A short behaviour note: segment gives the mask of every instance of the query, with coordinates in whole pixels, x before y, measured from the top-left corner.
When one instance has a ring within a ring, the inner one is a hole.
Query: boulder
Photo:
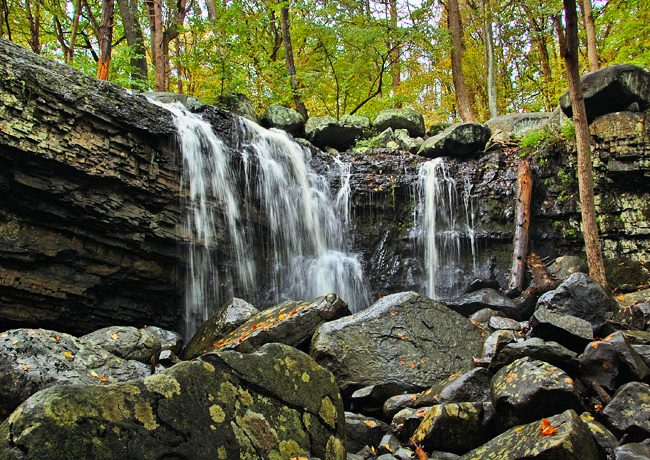
[[[626,111],[634,103],[638,104],[638,111],[645,111],[650,105],[650,73],[642,68],[629,64],[615,64],[581,76],[581,83],[588,122],[590,123],[601,115],[616,112]],[[560,105],[564,113],[570,118],[573,114],[570,97],[568,91],[560,97]]]
[[[548,268],[548,273],[560,282],[564,282],[568,277],[574,273],[588,273],[588,267],[583,257],[567,255],[569,256],[562,256],[555,259]]]
[[[423,141],[419,137],[420,141],[409,136],[408,130],[404,129],[395,129],[393,135],[393,139],[398,145],[400,150],[403,150],[412,153],[416,153],[419,147]]]
[[[568,410],[560,414],[548,418],[548,426],[558,430],[549,435],[541,435],[542,420],[513,428],[491,440],[485,444],[460,457],[461,460],[482,460],[490,458],[502,460],[565,459],[598,460],[598,453],[597,448],[588,428],[575,411]]]
[[[316,146],[322,149],[326,147],[332,147],[341,151],[346,150],[353,146],[356,139],[363,138],[370,128],[370,122],[367,117],[352,115],[345,115],[338,121],[332,117],[327,115],[322,117],[312,117],[308,119],[305,125],[305,133],[309,141]]]
[[[646,330],[650,324],[650,302],[646,301],[644,302],[637,302],[622,310],[622,319],[627,324],[630,329]]]
[[[0,420],[10,414],[16,407],[33,394],[40,390],[61,384],[97,384],[101,385],[146,377],[151,373],[150,366],[136,361],[121,359],[95,344],[83,341],[70,335],[49,330],[15,329],[0,333]]]
[[[259,119],[255,112],[255,109],[248,96],[242,93],[231,93],[233,92],[219,96],[217,105],[237,115],[259,124]]]
[[[389,399],[395,395],[404,395],[418,390],[418,387],[402,382],[386,382],[361,388],[353,392],[350,398],[350,404],[353,409],[361,412],[367,415],[381,417],[384,403]]]
[[[481,445],[489,439],[489,424],[491,411],[483,407],[491,403],[476,403],[464,402],[456,403],[440,404],[432,407],[424,419],[411,437],[412,442],[416,445],[422,446],[426,451],[441,450],[456,453],[464,453]]]
[[[184,344],[182,335],[177,332],[168,330],[155,326],[144,326],[143,329],[157,338],[160,342],[161,346],[161,350],[168,350],[177,355],[180,355]]]
[[[484,288],[473,292],[465,294],[454,299],[444,302],[446,306],[459,313],[465,316],[470,316],[479,311],[486,308],[502,312],[508,316],[513,316],[516,312],[516,303],[500,292],[490,288]]]
[[[617,382],[619,385],[632,380],[644,381],[650,378],[650,370],[642,358],[629,343],[629,336],[622,331],[617,331],[604,339],[605,342],[611,344],[617,353],[617,360],[619,363],[619,379]]]
[[[615,448],[613,454],[612,458],[615,460],[645,460],[650,459],[650,446],[645,443],[630,443]]]
[[[345,460],[345,422],[342,401],[332,375],[314,362],[308,355],[281,344],[270,344],[248,356],[232,351],[205,355],[197,360],[182,362],[163,372],[143,379],[108,386],[88,385],[70,385],[53,387],[37,393],[19,407],[0,427],[0,458],[11,460],[52,459],[96,460],[121,458],[156,459],[249,459],[254,460],[285,459],[306,451],[324,460]]]
[[[483,340],[480,330],[468,320],[438,302],[414,292],[405,292],[385,296],[367,309],[350,316],[323,324],[316,333],[312,341],[310,353],[321,364],[332,371],[342,389],[351,392],[360,387],[387,382],[404,382],[424,389],[454,373],[472,369],[473,357],[478,355]]]
[[[515,361],[497,372],[491,382],[491,396],[500,423],[503,427],[508,428],[537,419],[555,414],[568,409],[572,409],[582,412],[584,408],[574,382],[564,371],[547,363],[525,357]]]
[[[349,412],[345,412],[346,434],[346,447],[348,452],[355,453],[359,451],[365,446],[374,447],[378,446],[383,436],[391,431],[391,427],[384,422],[373,418],[362,415]]]
[[[610,259],[606,259],[605,263],[605,267],[608,285],[612,291],[625,293],[630,292],[635,292],[644,287],[650,286],[650,271],[644,262],[634,261],[627,257],[617,257]]]
[[[494,332],[484,341],[481,358],[475,360],[475,365],[483,367],[488,367],[492,366],[492,361],[500,352],[504,347],[513,342],[515,342],[518,337],[514,332],[505,330],[499,330]]]
[[[243,324],[260,311],[244,300],[237,298],[231,298],[208,319],[201,325],[189,342],[183,353],[183,359],[190,360],[208,351],[208,345],[216,343],[217,341]]]
[[[595,441],[600,454],[600,460],[607,460],[613,457],[614,451],[618,444],[618,441],[614,435],[602,424],[595,420],[593,416],[588,412],[584,412],[579,416],[589,429]]]
[[[98,330],[86,335],[80,337],[80,341],[93,344],[103,348],[107,351],[121,358],[138,361],[150,365],[152,357],[157,359],[161,349],[160,337],[150,332],[148,328],[138,329],[134,327],[124,326],[113,326]]]
[[[396,413],[392,419],[391,426],[393,431],[403,442],[407,442],[432,408],[432,406],[424,406],[426,407],[414,408],[405,408]]]
[[[490,365],[490,369],[495,371],[521,358],[527,357],[554,365],[568,373],[572,374],[578,370],[580,366],[577,353],[568,349],[556,342],[552,341],[545,341],[539,338],[531,338],[521,342],[509,343],[500,351]]]
[[[467,402],[491,402],[489,385],[493,374],[485,368],[475,368],[467,372],[455,374],[440,382],[422,393],[397,395],[387,399],[384,404],[383,411],[385,416],[392,419],[395,414],[405,408],[419,408],[444,403]]]
[[[506,330],[520,332],[523,326],[517,321],[513,319],[505,317],[493,316],[489,321],[488,325],[491,329],[496,330]]]
[[[640,382],[630,382],[617,389],[611,401],[602,411],[602,421],[619,438],[624,435],[628,435],[627,440],[631,442],[637,441],[641,441],[650,437],[650,386]]]
[[[543,339],[547,341],[554,341],[559,343],[569,349],[578,352],[583,350],[585,346],[593,340],[593,332],[591,324],[586,320],[573,316],[555,311],[543,306],[536,308],[530,323],[532,330],[532,335]]]
[[[597,385],[609,391],[614,391],[617,386],[617,381],[619,374],[619,364],[618,353],[612,343],[595,341],[585,347],[584,352],[579,356],[580,364],[580,371],[579,375],[582,382],[589,386]]]
[[[415,138],[425,136],[425,131],[424,120],[421,114],[413,109],[406,108],[404,109],[386,109],[380,112],[375,118],[372,125],[375,132],[381,132],[388,128],[395,130],[400,129],[406,129],[411,137]]]
[[[569,315],[589,321],[595,334],[598,334],[608,320],[612,319],[614,315],[618,310],[618,305],[614,297],[599,284],[584,273],[574,273],[555,289],[544,294],[538,300],[536,308],[545,307],[552,311]]]
[[[461,158],[471,157],[484,150],[485,146],[489,139],[491,134],[490,128],[485,125],[476,123],[462,123],[453,125],[436,135],[427,139],[419,149],[418,154],[428,158],[434,158],[442,156]]]
[[[492,317],[496,316],[503,317],[508,316],[503,312],[486,307],[479,310],[470,316],[470,320],[482,326],[487,328]]]
[[[447,122],[442,122],[440,123],[435,123],[431,124],[427,130],[426,135],[427,137],[431,137],[436,135],[445,130],[446,129],[451,126],[451,123]]]
[[[294,135],[299,134],[304,128],[305,123],[302,116],[297,111],[293,109],[277,105],[268,106],[261,117],[261,125],[267,128],[275,128],[280,129]]]
[[[513,138],[520,137],[530,132],[540,129],[548,120],[551,114],[550,112],[535,112],[531,113],[512,113],[492,118],[484,123],[490,128],[492,135],[492,140],[497,141],[506,141]]]
[[[295,347],[307,348],[312,335],[321,324],[350,314],[347,304],[341,298],[334,294],[329,294],[303,302],[287,301],[258,313],[214,343],[207,344],[207,351],[218,351],[231,349],[246,353],[251,352],[267,343],[281,343]]]

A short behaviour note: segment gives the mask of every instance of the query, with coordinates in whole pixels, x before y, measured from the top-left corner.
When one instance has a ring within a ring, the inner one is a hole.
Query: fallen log
[[[528,240],[530,217],[530,209],[533,181],[531,168],[528,160],[521,160],[518,167],[517,180],[516,221],[515,232],[513,244],[513,255],[508,290],[512,292],[520,292],[523,290],[528,246]]]

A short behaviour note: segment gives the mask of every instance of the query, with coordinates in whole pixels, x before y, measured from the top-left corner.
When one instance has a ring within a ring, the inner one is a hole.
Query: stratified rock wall
[[[178,325],[180,310],[177,239],[180,210],[178,161],[172,148],[175,131],[170,114],[118,86],[85,76],[70,68],[37,56],[7,41],[0,40],[0,282],[0,330],[16,325],[36,325],[40,327],[56,327],[70,332],[83,333],[114,323],[143,324],[153,323],[172,328]]]

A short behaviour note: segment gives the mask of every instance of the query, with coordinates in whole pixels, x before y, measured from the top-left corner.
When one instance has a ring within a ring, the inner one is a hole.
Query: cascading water
[[[423,163],[420,168],[417,186],[419,204],[416,210],[416,226],[419,232],[419,241],[424,253],[424,266],[426,279],[424,283],[425,292],[430,297],[440,299],[449,298],[459,295],[466,279],[466,274],[476,268],[476,242],[473,227],[474,213],[467,183],[463,195],[464,213],[458,213],[458,195],[456,182],[450,175],[442,157]],[[471,267],[467,264],[467,252],[471,255]]]
[[[309,165],[310,153],[288,137],[283,131],[265,129],[245,119],[240,119],[243,153],[247,161],[257,163],[246,168],[246,182],[254,185],[253,198],[260,203],[268,225],[268,235],[261,235],[269,246],[271,257],[267,268],[271,278],[271,295],[275,302],[290,299],[304,299],[332,292],[336,293],[349,303],[352,310],[363,308],[370,303],[361,265],[357,256],[346,251],[343,236],[349,221],[349,166],[335,158],[341,177],[341,188],[334,200],[326,178],[315,174]]]
[[[335,159],[343,179],[337,197],[333,200],[327,181],[313,172],[309,164],[309,152],[293,141],[283,131],[267,130],[245,119],[239,119],[239,149],[230,152],[216,136],[208,123],[179,104],[159,104],[174,114],[183,160],[182,188],[187,198],[184,208],[184,223],[188,241],[188,263],[185,300],[185,337],[189,337],[210,314],[230,296],[237,295],[260,306],[289,299],[302,300],[328,293],[336,293],[349,303],[351,309],[357,310],[369,305],[369,297],[361,265],[357,256],[346,251],[342,237],[349,222],[349,166]],[[222,275],[220,280],[215,259],[221,243],[230,244],[235,260],[220,263]],[[252,204],[258,205],[262,221],[261,228],[254,229],[244,226],[244,213],[253,213]],[[235,177],[233,161],[238,154],[244,177]],[[256,258],[266,266],[255,266],[253,247],[265,252]]]

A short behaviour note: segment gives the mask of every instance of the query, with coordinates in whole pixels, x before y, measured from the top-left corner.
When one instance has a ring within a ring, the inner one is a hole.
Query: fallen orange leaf
[[[509,382],[510,382],[516,378],[516,374],[512,373],[511,373],[506,377],[506,381]]]
[[[415,368],[416,366],[416,364],[412,362],[411,362],[408,364],[410,368]]]
[[[102,382],[106,382],[107,380],[108,379],[104,376],[101,376],[100,379]]]
[[[74,355],[68,352],[64,352],[64,356],[68,357],[69,358],[74,358]]]
[[[540,436],[550,436],[554,434],[558,429],[559,428],[554,428],[550,426],[540,432]]]
[[[23,365],[23,370],[25,371],[29,369],[29,365],[25,365],[24,367]]]
[[[119,339],[119,334],[115,333],[114,333],[110,335],[111,339],[115,340]]]
[[[363,422],[365,423],[364,424],[369,427],[372,428],[374,428],[376,425],[377,424],[371,421],[367,420]]]

